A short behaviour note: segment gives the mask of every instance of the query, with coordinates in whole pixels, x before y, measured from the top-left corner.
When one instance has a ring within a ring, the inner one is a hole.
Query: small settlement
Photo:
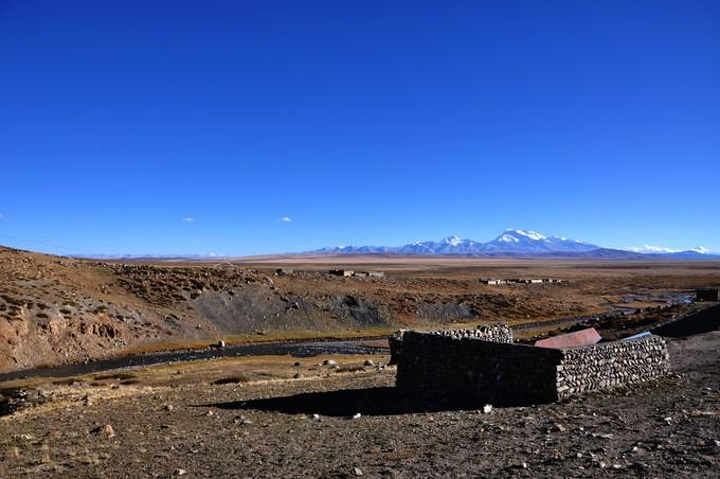
[[[381,271],[356,271],[341,269],[332,269],[328,271],[328,274],[336,276],[347,277],[360,277],[383,278],[385,273]]]
[[[567,282],[567,280],[556,279],[550,278],[536,278],[530,279],[524,278],[502,279],[491,279],[480,279],[480,283],[488,285],[495,285],[518,284],[531,284],[554,283],[560,283]]]

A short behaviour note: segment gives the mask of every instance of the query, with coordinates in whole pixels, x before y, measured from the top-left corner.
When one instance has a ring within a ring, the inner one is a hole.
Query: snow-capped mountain
[[[682,250],[659,246],[645,245],[641,247],[631,247],[627,249],[630,251],[646,254],[662,254],[685,253],[695,253],[703,255],[706,254],[710,254],[710,250],[702,246],[698,246],[687,250]]]
[[[585,252],[598,249],[601,247],[584,242],[573,240],[557,236],[547,237],[537,232],[514,229],[508,229],[493,240],[484,244],[484,250],[490,252],[544,253],[565,252]]]
[[[491,241],[484,243],[468,239],[462,239],[456,236],[450,236],[438,241],[428,241],[412,243],[397,247],[349,246],[334,248],[324,248],[313,253],[328,253],[341,254],[345,253],[366,254],[436,255],[470,255],[527,254],[550,253],[585,252],[596,250],[601,247],[587,243],[554,236],[549,238],[537,232],[515,229],[508,229]]]
[[[411,255],[450,255],[473,256],[553,256],[637,260],[658,258],[677,259],[715,259],[719,256],[710,254],[706,248],[700,247],[685,251],[647,245],[639,248],[629,248],[625,250],[605,248],[589,243],[557,236],[546,236],[538,232],[518,229],[507,229],[491,241],[481,242],[469,239],[463,239],[456,236],[449,236],[439,241],[429,241],[417,242],[395,247],[381,246],[346,246],[316,250],[311,253],[330,254],[388,254]]]

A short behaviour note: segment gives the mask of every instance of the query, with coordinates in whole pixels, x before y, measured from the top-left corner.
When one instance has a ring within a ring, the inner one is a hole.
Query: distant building
[[[354,275],[354,271],[341,269],[331,269],[328,274],[344,277],[350,277]]]
[[[481,284],[493,285],[516,284],[531,284],[554,283],[558,283],[565,282],[565,280],[554,279],[550,278],[540,278],[526,279],[513,278],[509,279],[480,279]]]
[[[716,302],[720,301],[720,289],[716,288],[706,288],[702,289],[696,289],[696,301],[707,301]]]

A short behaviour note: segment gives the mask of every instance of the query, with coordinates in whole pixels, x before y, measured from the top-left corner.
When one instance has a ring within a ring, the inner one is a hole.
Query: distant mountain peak
[[[649,254],[658,254],[673,253],[681,251],[679,250],[661,246],[648,245],[644,245],[640,247],[634,247],[626,248],[630,251],[638,253]]]
[[[507,233],[504,233],[497,238],[496,241],[500,242],[509,243],[515,243],[519,242],[519,239],[515,236],[511,234]]]
[[[335,248],[328,248],[317,251],[327,253],[344,253],[367,254],[377,253],[419,255],[454,255],[477,256],[505,254],[522,255],[587,252],[600,248],[597,246],[563,238],[553,237],[549,238],[535,231],[518,229],[508,229],[491,241],[482,243],[469,239],[463,239],[455,235],[448,236],[438,241],[420,241],[395,247],[379,246],[367,246]]]
[[[702,255],[706,255],[710,254],[709,249],[702,246],[698,246],[688,250],[675,249],[667,247],[661,246],[648,245],[644,245],[640,247],[634,247],[626,248],[630,251],[638,253],[647,254],[663,254],[686,253],[696,253]]]
[[[454,246],[456,246],[462,243],[464,241],[459,237],[454,235],[446,237],[442,241],[443,243],[448,244]]]
[[[515,229],[507,229],[502,236],[508,235],[517,237],[517,235],[528,238],[532,240],[537,240],[535,241],[547,239],[546,236],[534,231],[529,230]]]
[[[450,255],[483,257],[490,256],[532,257],[536,256],[618,258],[626,258],[641,259],[645,254],[650,258],[665,257],[670,258],[711,259],[716,258],[706,248],[699,246],[691,250],[681,251],[668,248],[647,245],[626,250],[604,248],[584,241],[579,241],[559,236],[546,236],[536,231],[519,229],[507,229],[494,239],[483,243],[468,239],[463,239],[455,235],[448,236],[438,241],[420,241],[399,246],[346,246],[338,248],[326,248],[314,251],[314,253],[337,254],[389,254],[412,255]]]

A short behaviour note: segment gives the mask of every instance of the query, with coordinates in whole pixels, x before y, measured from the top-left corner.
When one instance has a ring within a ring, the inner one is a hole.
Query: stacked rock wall
[[[557,350],[464,338],[458,339],[448,336],[425,333],[405,332],[402,343],[402,351],[398,358],[396,387],[434,396],[448,396],[457,401],[510,405],[556,401],[556,367],[561,359],[561,352]]]
[[[673,320],[655,327],[650,331],[654,334],[664,337],[684,337],[692,335],[720,329],[720,304],[700,310],[684,317]]]
[[[511,329],[507,323],[493,323],[491,324],[482,324],[473,329],[457,329],[437,330],[426,333],[427,334],[437,335],[450,337],[455,339],[472,338],[502,343],[513,343],[513,334]],[[402,352],[402,341],[406,330],[401,330],[389,338],[389,345],[391,353],[391,359],[389,364],[397,364],[398,359]]]
[[[396,357],[398,366],[396,387],[417,392],[480,404],[489,403],[497,405],[524,405],[551,402],[584,392],[645,381],[666,373],[668,369],[668,354],[663,338],[652,336],[629,341],[608,343],[587,347],[559,350],[470,338],[459,338],[441,334],[407,332],[403,335],[401,351]]]
[[[432,331],[428,334],[447,336],[456,339],[471,338],[502,343],[513,343],[513,334],[511,329],[507,323],[493,323],[495,324],[480,325],[473,329],[453,329]]]
[[[557,392],[560,399],[582,392],[627,385],[654,379],[667,373],[669,368],[669,356],[665,342],[660,336],[648,336],[640,339],[603,343],[592,346],[566,350],[562,350],[562,358],[557,368]]]

